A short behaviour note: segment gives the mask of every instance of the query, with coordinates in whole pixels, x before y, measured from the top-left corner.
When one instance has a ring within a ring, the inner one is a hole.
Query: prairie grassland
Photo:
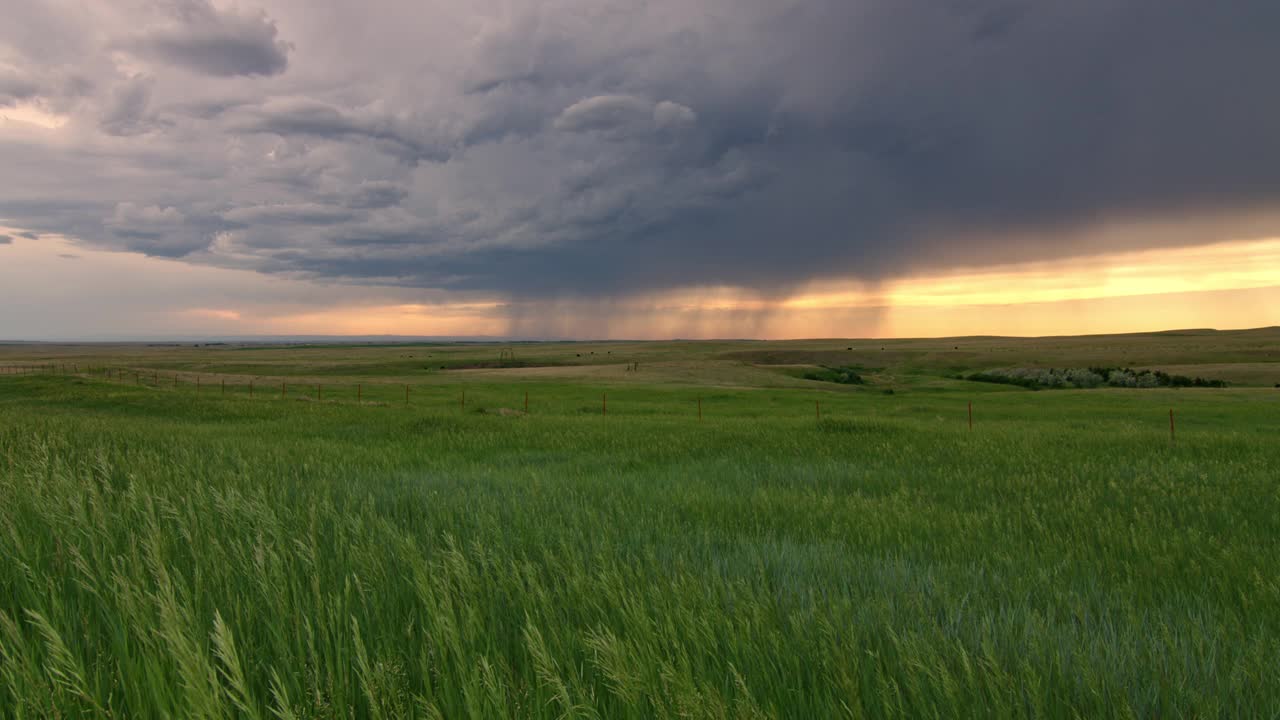
[[[423,348],[313,349],[16,348],[0,352],[0,365],[42,360],[182,375],[178,387],[98,374],[0,375],[0,711],[6,717],[552,717],[1277,717],[1280,704],[1280,391],[1271,388],[1029,391],[949,379],[953,366],[992,367],[987,354],[1035,355],[1036,348],[979,351],[967,365],[915,356],[868,368],[866,387],[808,382],[732,353],[829,352],[827,347],[750,347],[728,344],[530,346],[517,355],[586,358],[613,375],[540,376],[526,368],[465,368],[492,348],[442,346],[456,369],[413,370],[398,359]],[[1242,339],[1237,349],[1169,352],[1171,364],[1262,362]],[[319,403],[309,383],[248,396],[243,379],[319,378],[328,384]],[[1146,339],[1113,351],[1113,364],[1157,365],[1162,355]],[[614,367],[625,353],[641,356],[639,372]],[[702,385],[718,368],[735,374],[731,383]],[[1169,440],[1169,409],[1176,409],[1177,442]]]

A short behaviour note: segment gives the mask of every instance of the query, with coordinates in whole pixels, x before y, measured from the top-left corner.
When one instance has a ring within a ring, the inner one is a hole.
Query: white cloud
[[[641,98],[624,95],[603,95],[585,99],[575,103],[567,108],[556,118],[554,125],[557,130],[576,132],[599,131],[610,132],[641,132],[652,127],[650,123],[653,112],[653,104]]]
[[[653,113],[654,125],[660,130],[676,130],[693,126],[697,121],[697,114],[690,107],[669,101],[661,101],[655,107]]]

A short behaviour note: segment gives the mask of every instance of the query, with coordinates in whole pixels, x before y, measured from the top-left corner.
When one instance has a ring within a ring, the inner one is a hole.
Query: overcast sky
[[[6,6],[0,37],[0,265],[17,263],[22,243],[66,242],[90,252],[122,251],[197,267],[247,271],[305,286],[289,302],[322,296],[354,302],[494,303],[517,325],[553,306],[626,307],[628,299],[716,286],[781,299],[815,283],[849,281],[869,286],[954,269],[1280,236],[1280,4],[1272,0],[462,0],[411,2],[287,0],[120,0],[92,3],[39,0]],[[236,281],[212,305],[269,302],[258,284]],[[209,306],[214,281],[194,298],[171,286],[160,299],[179,307]],[[16,318],[0,309],[0,336],[18,332]],[[67,295],[82,303],[96,286],[90,277]],[[572,317],[555,326],[573,332]]]

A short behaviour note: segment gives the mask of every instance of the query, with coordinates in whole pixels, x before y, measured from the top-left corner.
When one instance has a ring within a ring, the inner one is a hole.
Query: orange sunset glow
[[[91,307],[87,298],[80,309],[88,318],[131,296],[170,287],[205,288],[216,303],[174,308],[147,306],[148,327],[176,333],[473,336],[538,335],[636,339],[740,337],[779,339],[835,336],[906,337],[979,334],[1030,335],[1145,331],[1180,324],[1187,326],[1252,327],[1275,323],[1280,301],[1280,239],[1245,240],[1173,249],[1147,250],[891,279],[871,287],[859,282],[820,282],[782,298],[766,298],[739,288],[694,288],[640,296],[606,306],[579,300],[545,301],[535,318],[511,316],[509,299],[476,295],[465,300],[413,301],[414,291],[403,288],[362,289],[299,278],[269,277],[246,271],[195,266],[132,254],[85,249],[65,238],[47,238],[39,242],[21,239],[0,250],[22,261],[0,266],[0,282],[22,289],[35,309],[40,295],[56,288],[58,297],[88,291],[107,299]],[[112,270],[103,277],[89,269],[101,266]],[[218,288],[239,288],[226,295]],[[42,281],[31,281],[35,269]]]

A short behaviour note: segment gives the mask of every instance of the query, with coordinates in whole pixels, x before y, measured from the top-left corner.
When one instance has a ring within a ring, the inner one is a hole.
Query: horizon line
[[[318,342],[349,344],[386,344],[398,342],[475,344],[510,343],[651,343],[674,342],[759,342],[880,341],[995,339],[1039,339],[1136,336],[1184,333],[1247,333],[1280,330],[1280,324],[1247,328],[1182,328],[1114,333],[1100,333],[1025,335],[977,334],[948,336],[874,337],[823,337],[767,338],[737,337],[687,338],[676,337],[648,339],[626,338],[583,338],[471,335],[326,334],[322,335],[179,335],[144,337],[135,336],[38,339],[0,339],[0,345],[14,345],[197,344],[306,344]]]

